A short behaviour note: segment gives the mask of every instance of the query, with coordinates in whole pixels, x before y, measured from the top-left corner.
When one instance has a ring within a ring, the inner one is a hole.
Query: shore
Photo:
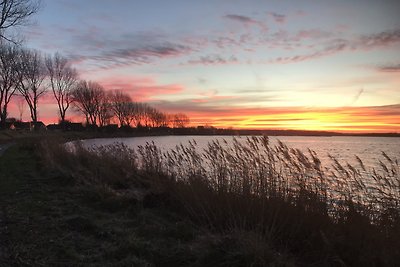
[[[249,136],[260,136],[264,135],[269,136],[318,136],[322,137],[339,136],[375,137],[400,137],[400,133],[344,133],[321,131],[287,130],[248,130],[205,128],[164,128],[160,128],[138,129],[133,128],[123,129],[115,129],[111,130],[103,129],[79,131],[44,130],[37,131],[19,130],[0,130],[0,144],[9,142],[13,140],[18,140],[47,137],[51,138],[55,137],[59,137],[71,140],[81,139],[96,138],[131,137],[143,136],[184,135],[203,135],[207,136],[214,135]]]

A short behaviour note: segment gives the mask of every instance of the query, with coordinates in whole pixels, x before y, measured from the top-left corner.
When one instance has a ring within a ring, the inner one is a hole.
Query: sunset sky
[[[48,53],[59,52],[72,59],[82,78],[99,82],[107,89],[120,89],[129,93],[135,101],[144,101],[165,112],[183,112],[189,115],[193,125],[212,125],[218,127],[265,129],[269,128],[347,131],[354,132],[400,132],[400,0],[366,1],[328,1],[206,0],[157,0],[42,0],[42,9],[34,16],[35,24],[19,30],[26,40],[26,46]],[[56,122],[56,105],[49,93],[39,104],[39,118],[47,123]],[[69,117],[77,116],[71,109]],[[12,115],[18,116],[14,106]],[[26,109],[25,118],[29,115]]]

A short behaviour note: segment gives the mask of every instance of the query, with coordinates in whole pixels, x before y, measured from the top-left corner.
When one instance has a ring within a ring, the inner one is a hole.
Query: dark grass
[[[36,144],[19,144],[9,149],[0,160],[0,200],[1,205],[0,222],[0,266],[161,266],[173,265],[178,261],[189,261],[191,253],[189,244],[195,242],[194,237],[198,229],[180,217],[157,208],[144,208],[137,200],[111,195],[105,189],[81,186],[77,187],[70,181],[70,177],[61,176],[55,172],[50,173],[45,171],[43,164],[35,148]],[[175,242],[180,242],[180,247]]]

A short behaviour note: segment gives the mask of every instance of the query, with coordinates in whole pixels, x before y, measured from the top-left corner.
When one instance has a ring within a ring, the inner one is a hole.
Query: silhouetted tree
[[[132,122],[135,110],[134,105],[130,96],[127,94],[117,90],[109,92],[109,96],[110,106],[114,113],[117,119],[120,126],[130,125],[131,121]]]
[[[146,103],[135,102],[133,105],[131,112],[132,120],[131,120],[134,125],[134,126],[139,127],[140,125],[145,126],[143,125],[148,126],[149,119],[148,121],[147,116],[147,112],[150,108]]]
[[[18,57],[19,49],[14,45],[2,44],[4,45],[0,45],[0,127],[4,127],[4,124],[8,114],[8,105],[12,97],[15,93],[17,89],[18,80],[17,71],[17,62],[14,60]]]
[[[19,93],[23,96],[25,100],[28,105],[30,112],[32,121],[37,123],[38,117],[38,102],[40,98],[45,94],[47,88],[43,86],[43,82],[46,77],[46,72],[42,56],[38,51],[33,50],[21,49],[19,53],[18,62],[18,67],[16,68],[18,76],[18,89]]]
[[[147,127],[152,127],[153,125],[153,120],[152,115],[154,112],[154,108],[151,106],[145,103],[143,112],[144,116],[144,122],[143,124]]]
[[[99,106],[97,112],[98,112],[98,116],[99,126],[105,126],[108,124],[110,124],[111,119],[113,116],[114,115],[112,111],[111,105],[109,101],[109,95],[104,92],[106,91],[103,91],[103,94],[99,95],[100,101]]]
[[[153,127],[166,127],[168,123],[167,122],[167,118],[166,114],[165,114],[154,108],[153,109],[152,107],[151,112],[149,115],[151,120],[152,126]]]
[[[105,94],[103,87],[99,84],[95,82],[87,81],[80,81],[72,93],[72,96],[74,105],[77,109],[85,115],[87,124],[97,125],[99,113],[100,108],[102,104],[103,98]]]
[[[131,114],[131,118],[130,122],[133,122],[133,125],[137,127],[141,126],[150,127],[164,127],[168,126],[168,116],[155,108],[145,103],[135,102],[136,103],[132,103],[132,107],[130,110]]]
[[[180,113],[173,115],[173,127],[176,128],[183,128],[187,126],[190,122],[190,121],[189,117],[186,114]]]
[[[50,56],[46,57],[45,63],[47,70],[49,76],[50,84],[52,91],[57,103],[61,123],[65,122],[66,113],[69,108],[72,101],[72,92],[77,83],[78,75],[76,70],[70,66],[69,60],[61,56],[58,52],[54,56]]]
[[[165,113],[166,119],[166,123],[168,127],[173,127],[173,123],[174,115],[175,114]]]
[[[18,42],[14,38],[6,36],[5,32],[10,29],[20,26],[25,25],[29,22],[30,17],[39,10],[40,5],[40,1],[30,0],[2,0],[0,3],[0,14],[1,12],[0,21],[0,41],[6,40],[14,43]]]

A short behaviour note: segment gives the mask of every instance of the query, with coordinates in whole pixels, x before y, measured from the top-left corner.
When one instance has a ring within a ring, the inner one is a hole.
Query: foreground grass
[[[203,160],[193,149],[182,148],[167,156],[151,145],[144,147],[137,153],[121,145],[89,151],[79,147],[73,154],[60,145],[64,139],[51,142],[23,141],[8,150],[0,160],[0,241],[0,266],[396,266],[400,259],[400,225],[396,184],[389,187],[394,193],[379,203],[384,204],[378,213],[365,199],[352,199],[345,189],[342,201],[331,204],[323,172],[315,158],[311,159],[314,165],[300,154],[293,158],[294,154],[281,145],[281,151],[272,150],[260,155],[259,149],[236,145],[237,151],[229,151],[217,143],[210,144],[209,153],[211,164],[207,170],[202,166]],[[287,170],[274,165],[279,155],[286,156]],[[351,182],[361,178],[353,173]],[[311,174],[316,176],[319,182],[309,179]],[[343,171],[337,166],[337,177]],[[260,145],[251,141],[251,146]]]
[[[152,193],[148,185],[136,186],[138,196],[118,196],[104,187],[78,184],[72,178],[60,172],[49,172],[38,152],[38,143],[25,141],[10,148],[0,159],[0,266],[236,266],[241,266],[247,262],[246,258],[252,259],[253,252],[248,250],[246,243],[258,238],[240,232],[228,235],[213,233],[193,224],[189,218],[175,212],[170,203],[160,195]],[[267,250],[271,255],[270,261],[284,267],[288,260],[280,254],[274,255],[273,250]]]
[[[44,173],[39,159],[34,152],[34,144],[20,144],[8,150],[0,162],[1,177],[0,181],[1,225],[1,243],[0,266],[83,266],[89,263],[100,266],[126,266],[130,265],[144,266],[176,264],[176,260],[184,262],[186,257],[190,257],[190,253],[183,253],[190,247],[180,246],[175,241],[185,244],[192,241],[196,230],[190,223],[186,223],[172,214],[158,210],[158,207],[146,208],[134,199],[120,199],[107,196],[106,191],[101,193],[91,189],[77,188],[70,184],[67,177],[61,177],[54,174]],[[179,229],[181,225],[186,227]],[[181,257],[175,256],[181,253]]]

